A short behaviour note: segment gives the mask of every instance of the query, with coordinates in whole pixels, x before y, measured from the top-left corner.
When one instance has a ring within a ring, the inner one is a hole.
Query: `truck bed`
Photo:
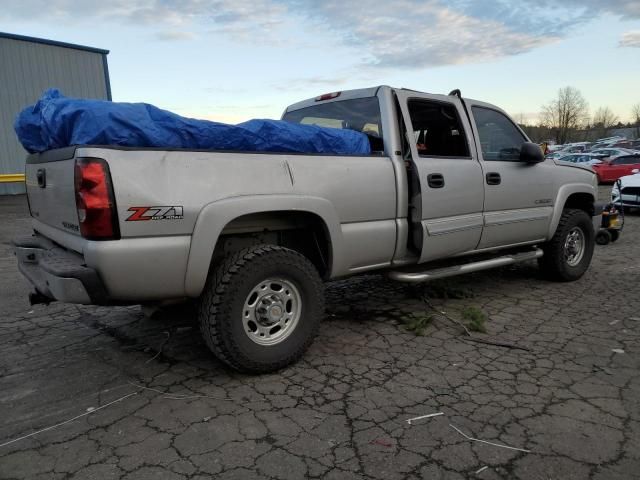
[[[257,202],[270,211],[311,210],[328,219],[336,239],[331,260],[332,277],[390,264],[396,243],[396,185],[393,165],[389,157],[280,154],[123,148],[119,147],[77,146],[29,156],[26,167],[27,187],[35,229],[63,247],[81,254],[89,266],[101,272],[110,295],[123,300],[169,298],[179,296],[195,296],[201,291],[209,268],[210,250],[230,220],[242,215],[242,206]],[[74,164],[77,158],[101,158],[107,162],[114,191],[121,240],[87,241],[80,236],[74,193]],[[136,293],[119,288],[120,284],[132,285],[131,276],[135,277]],[[38,186],[38,177],[44,170],[46,186]],[[125,274],[128,282],[117,281]],[[356,189],[356,185],[366,185],[365,189]]]

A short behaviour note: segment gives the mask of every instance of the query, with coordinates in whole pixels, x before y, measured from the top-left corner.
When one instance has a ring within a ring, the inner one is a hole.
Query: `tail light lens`
[[[91,158],[77,158],[75,166],[75,193],[80,231],[83,237],[92,240],[114,240],[120,238],[116,206],[108,165],[103,159]]]

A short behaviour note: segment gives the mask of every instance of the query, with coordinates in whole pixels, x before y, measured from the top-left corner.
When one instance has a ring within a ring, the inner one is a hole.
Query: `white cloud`
[[[186,31],[164,31],[158,32],[155,36],[158,40],[165,41],[181,41],[194,39],[196,37],[193,33]]]
[[[640,2],[637,0],[545,0],[547,5],[552,4],[563,3],[575,8],[578,7],[582,7],[588,10],[593,14],[602,12],[606,12],[615,15],[619,15],[625,18],[640,18]],[[533,1],[537,0],[529,0]]]
[[[368,53],[370,65],[394,67],[416,68],[483,61],[524,52],[556,40],[556,37],[536,35],[515,31],[495,20],[475,18],[449,8],[434,0],[418,3],[407,0],[389,1],[375,9],[363,9],[361,3],[336,0],[327,0],[307,7],[312,18],[321,19],[327,29],[341,35],[345,42]]]
[[[309,76],[311,77],[306,77],[287,79],[286,83],[274,83],[271,85],[273,89],[284,91],[290,91],[294,90],[296,91],[308,89],[327,88],[340,86],[345,84],[350,77],[344,76],[332,77],[320,76]]]
[[[640,0],[482,0],[389,0],[364,3],[359,0],[113,0],[22,0],[18,2],[7,2],[0,11],[0,19],[13,19],[67,23],[106,21],[151,30],[158,39],[169,41],[183,40],[207,34],[231,37],[238,41],[275,46],[291,43],[293,34],[297,45],[328,35],[355,52],[353,64],[381,67],[419,68],[485,61],[526,52],[564,37],[594,17],[606,13],[625,18],[640,18]],[[620,42],[624,46],[634,46],[634,32],[627,32]],[[308,32],[304,39],[300,38],[299,30]]]
[[[640,48],[640,30],[625,32],[622,36],[619,42],[619,47],[631,47]]]

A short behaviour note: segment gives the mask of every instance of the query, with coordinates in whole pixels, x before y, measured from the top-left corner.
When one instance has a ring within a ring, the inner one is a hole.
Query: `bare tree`
[[[610,129],[618,123],[618,118],[609,107],[600,107],[596,112],[593,118],[593,126],[600,137],[606,137],[608,134]]]
[[[542,108],[541,116],[543,125],[552,129],[555,133],[555,139],[558,144],[562,144],[566,143],[570,136],[574,132],[585,123],[588,117],[588,104],[579,90],[574,87],[568,86],[559,90],[557,98],[553,100]]]
[[[631,109],[632,113],[632,120],[635,124],[636,130],[636,138],[640,138],[640,103],[637,103],[633,105]]]

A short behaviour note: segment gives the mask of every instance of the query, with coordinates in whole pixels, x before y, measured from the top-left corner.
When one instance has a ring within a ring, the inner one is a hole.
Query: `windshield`
[[[369,138],[372,151],[383,151],[381,116],[378,98],[374,97],[363,98],[323,103],[285,113],[282,119],[289,122],[333,128],[354,130],[366,134]]]

